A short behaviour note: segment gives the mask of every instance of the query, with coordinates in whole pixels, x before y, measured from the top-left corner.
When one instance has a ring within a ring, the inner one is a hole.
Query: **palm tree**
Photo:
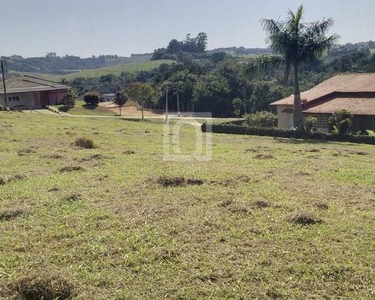
[[[332,27],[334,23],[332,19],[325,19],[310,23],[302,23],[304,11],[303,5],[301,5],[296,14],[289,10],[287,19],[283,21],[268,19],[261,20],[262,25],[267,34],[267,40],[271,48],[276,53],[280,55],[285,65],[285,81],[287,81],[292,67],[294,68],[294,98],[293,121],[294,127],[300,127],[303,117],[299,81],[299,65],[305,62],[317,60],[320,57],[336,43],[339,38],[336,34],[326,37],[327,31]],[[277,58],[270,63],[278,63]]]

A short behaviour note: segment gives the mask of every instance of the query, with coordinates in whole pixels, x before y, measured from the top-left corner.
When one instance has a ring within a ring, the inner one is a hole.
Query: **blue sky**
[[[374,18],[375,0],[311,0],[302,2],[291,0],[276,1],[264,0],[237,0],[233,1],[223,0],[131,0],[0,0],[1,17],[1,40],[0,55],[44,56],[48,52],[55,52],[59,55],[78,55],[84,57],[102,54],[115,54],[127,56],[133,53],[151,52],[156,48],[165,47],[171,38],[183,39],[188,32],[194,35],[200,32],[207,32],[209,40],[209,48],[236,46],[265,47],[265,36],[259,22],[260,18],[274,18],[283,17],[288,9],[296,10],[299,4],[303,3],[306,11],[305,21],[312,21],[326,17],[334,17],[335,23],[333,31],[341,36],[340,43],[375,40]]]

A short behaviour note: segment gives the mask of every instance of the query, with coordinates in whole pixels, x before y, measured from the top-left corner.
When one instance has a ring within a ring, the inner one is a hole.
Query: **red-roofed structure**
[[[354,117],[353,122],[353,129],[356,131],[370,129],[375,130],[375,73],[365,73],[363,74],[347,74],[335,76],[325,81],[313,88],[307,91],[301,93],[302,106],[304,115],[312,115],[318,119],[317,127],[323,131],[329,131],[328,119],[330,115],[342,109],[348,109]],[[279,128],[293,128],[293,95],[290,96],[272,103],[271,105],[277,107],[278,121]]]

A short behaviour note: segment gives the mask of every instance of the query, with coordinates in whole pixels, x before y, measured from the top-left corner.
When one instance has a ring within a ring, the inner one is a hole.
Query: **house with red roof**
[[[375,73],[364,73],[362,74],[346,74],[334,76],[311,89],[301,93],[301,99],[303,112],[304,116],[313,116],[317,118],[318,122],[316,127],[324,132],[329,132],[328,118],[334,113],[342,109],[348,110],[353,116],[353,124],[352,128],[354,131],[375,130]],[[293,105],[294,95],[288,97],[272,103],[271,105],[277,108],[278,122],[278,128],[293,128]]]
[[[7,96],[7,101],[5,101],[5,95],[2,81],[0,85],[0,105],[16,109],[28,109],[39,108],[60,103],[62,98],[71,87],[62,84],[28,75],[16,75],[5,80]]]

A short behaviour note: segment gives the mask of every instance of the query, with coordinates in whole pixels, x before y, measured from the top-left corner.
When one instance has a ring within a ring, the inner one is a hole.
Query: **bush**
[[[285,138],[289,138],[306,139],[328,141],[346,142],[357,143],[370,144],[375,145],[375,138],[371,136],[367,135],[340,135],[318,132],[313,132],[308,136],[301,130],[294,130],[275,128],[261,128],[257,127],[241,126],[225,123],[215,124],[209,125],[213,133],[239,134],[244,135],[250,135],[265,136]],[[206,132],[207,123],[202,123],[202,131]]]
[[[345,134],[349,133],[352,125],[352,121],[353,117],[351,113],[347,110],[343,109],[339,111],[334,113],[330,118],[329,116],[328,122],[331,127],[334,134]]]
[[[86,92],[84,96],[84,100],[86,104],[95,105],[97,105],[99,103],[100,99],[100,95],[98,93],[92,92]]]
[[[318,121],[317,118],[310,116],[306,117],[304,117],[303,120],[302,124],[301,129],[307,136],[311,135],[312,132],[315,125]]]
[[[0,111],[4,111],[4,108],[1,104],[0,107]]]
[[[68,90],[64,96],[63,96],[61,100],[61,104],[68,106],[68,108],[74,107],[75,106],[75,102],[77,97],[73,91],[72,90]]]
[[[240,117],[241,113],[242,104],[242,100],[240,98],[237,98],[233,99],[232,103],[234,111],[234,113],[238,119]]]
[[[253,114],[246,114],[245,119],[247,126],[252,127],[267,128],[271,128],[276,127],[277,123],[277,116],[274,114],[270,112],[265,111],[261,111]]]

